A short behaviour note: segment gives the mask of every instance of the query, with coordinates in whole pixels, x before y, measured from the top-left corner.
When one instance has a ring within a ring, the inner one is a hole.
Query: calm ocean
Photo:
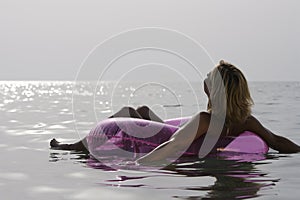
[[[163,84],[148,84],[140,86],[133,83],[127,83],[114,87],[114,83],[106,82],[94,87],[93,84],[78,83],[73,91],[74,83],[65,81],[57,82],[1,81],[0,86],[0,161],[0,189],[1,199],[102,199],[152,199],[242,199],[246,198],[267,199],[299,199],[300,193],[299,189],[300,181],[299,171],[300,163],[300,154],[279,154],[272,150],[261,160],[253,162],[246,162],[217,159],[209,159],[202,161],[195,160],[174,167],[174,170],[155,170],[151,171],[127,170],[109,170],[89,164],[89,158],[85,155],[64,151],[49,150],[49,141],[54,137],[63,142],[73,142],[86,135],[96,122],[105,118],[125,105],[137,106],[145,104],[152,107],[163,119],[191,115],[205,109],[206,99],[199,84],[198,90],[195,91],[179,83]],[[255,103],[253,114],[268,128],[274,132],[287,137],[300,145],[300,82],[249,82],[250,88]]]

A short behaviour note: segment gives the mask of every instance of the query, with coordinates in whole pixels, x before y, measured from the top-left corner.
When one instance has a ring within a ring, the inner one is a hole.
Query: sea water
[[[197,90],[188,88],[179,83],[171,83],[172,87],[162,87],[162,85],[150,85],[143,87],[133,83],[124,83],[117,85],[107,82],[95,85],[83,82],[77,83],[62,81],[36,81],[32,82],[26,81],[1,81],[0,86],[0,161],[0,189],[1,199],[135,199],[242,199],[246,198],[269,199],[299,199],[300,175],[299,177],[300,154],[279,154],[272,149],[263,159],[251,162],[244,162],[240,160],[229,160],[214,158],[203,160],[195,160],[173,165],[171,169],[140,170],[136,169],[120,169],[108,170],[103,167],[99,167],[94,160],[92,165],[88,155],[73,152],[53,150],[49,149],[49,141],[54,137],[63,142],[74,142],[85,136],[96,123],[106,118],[123,106],[127,105],[136,106],[145,104],[149,106],[163,118],[168,118],[192,115],[204,109],[207,102],[201,86]],[[255,103],[253,114],[268,128],[274,132],[289,138],[300,145],[300,82],[249,82],[250,88]]]

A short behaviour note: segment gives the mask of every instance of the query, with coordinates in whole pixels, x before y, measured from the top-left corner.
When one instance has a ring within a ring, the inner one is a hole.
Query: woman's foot
[[[50,142],[51,149],[52,148],[59,147],[59,143],[54,137]]]
[[[59,142],[54,138],[50,141],[50,145],[52,149],[61,150],[75,150],[77,149],[72,149],[72,145],[68,144],[62,144]]]
[[[84,139],[80,141],[73,144],[63,144],[59,142],[54,138],[50,141],[50,146],[52,149],[59,150],[71,150],[83,152],[88,152],[87,148],[86,148],[87,146],[86,139]]]

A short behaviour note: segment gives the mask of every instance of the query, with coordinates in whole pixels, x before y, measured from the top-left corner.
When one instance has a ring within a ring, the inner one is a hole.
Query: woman
[[[221,61],[207,76],[204,82],[204,90],[208,97],[208,104],[207,112],[201,112],[195,116],[175,132],[169,140],[161,144],[149,153],[138,160],[139,163],[160,161],[169,157],[175,152],[180,151],[191,144],[194,141],[205,134],[211,136],[215,135],[217,139],[228,136],[237,136],[245,131],[249,131],[255,133],[265,141],[269,147],[282,153],[293,153],[300,152],[300,147],[296,144],[284,137],[276,135],[262,125],[251,113],[251,107],[253,104],[246,79],[240,70],[231,64]],[[128,107],[122,109],[111,117],[130,117],[151,120],[164,123],[164,122],[147,107],[143,106],[136,110],[132,108]],[[74,144],[61,144],[54,139],[50,143],[52,148],[68,150],[84,150],[86,145],[85,139]],[[214,128],[209,128],[212,122]]]

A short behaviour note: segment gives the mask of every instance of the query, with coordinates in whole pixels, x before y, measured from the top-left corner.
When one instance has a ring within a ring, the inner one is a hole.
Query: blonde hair
[[[244,122],[251,114],[251,106],[254,104],[250,94],[246,78],[240,70],[233,65],[222,60],[213,70],[210,74],[208,78],[209,90],[209,102],[207,107],[209,112],[218,115],[226,114],[225,121],[225,125],[230,126],[231,124],[240,123]]]

